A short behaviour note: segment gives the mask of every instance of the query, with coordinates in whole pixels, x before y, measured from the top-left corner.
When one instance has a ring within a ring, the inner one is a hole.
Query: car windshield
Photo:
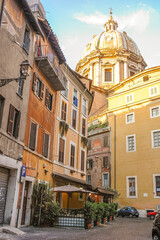
[[[131,207],[131,209],[136,211],[137,210],[133,207]]]

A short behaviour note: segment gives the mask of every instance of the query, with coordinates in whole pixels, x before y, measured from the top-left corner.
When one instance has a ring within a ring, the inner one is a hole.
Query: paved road
[[[26,232],[26,234],[22,236],[11,236],[10,238],[6,238],[6,239],[17,240],[52,240],[112,240],[147,240],[151,240],[152,221],[148,219],[135,218],[129,219],[131,218],[121,218],[119,217],[112,222],[108,224],[99,226],[88,230],[73,228],[37,228],[29,227],[20,229]]]

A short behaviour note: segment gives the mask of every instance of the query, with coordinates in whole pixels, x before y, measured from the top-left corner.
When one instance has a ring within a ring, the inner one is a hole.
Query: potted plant
[[[61,135],[62,137],[64,135],[64,131],[66,134],[68,131],[69,125],[64,121],[60,121],[60,125]]]
[[[85,203],[84,210],[85,224],[85,228],[88,229],[92,227],[92,220],[94,220],[95,216],[93,205],[94,204],[88,201]]]

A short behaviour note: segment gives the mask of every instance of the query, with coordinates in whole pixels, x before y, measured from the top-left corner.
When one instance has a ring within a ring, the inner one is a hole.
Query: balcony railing
[[[58,62],[58,61],[57,57],[53,54],[51,48],[48,47],[50,46],[44,45],[40,46],[37,46],[35,54],[35,59],[38,63],[39,68],[41,68],[41,69],[44,73],[46,75],[51,79],[52,79],[54,75],[56,77],[59,79],[62,86],[58,85],[57,81],[56,83],[55,81],[55,85],[57,85],[58,90],[65,90],[66,84],[66,78]],[[52,67],[52,71],[51,69]]]

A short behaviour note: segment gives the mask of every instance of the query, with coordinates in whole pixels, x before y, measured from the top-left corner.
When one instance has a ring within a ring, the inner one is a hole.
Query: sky
[[[136,0],[72,0],[41,0],[42,3],[46,12],[46,16],[54,32],[58,38],[60,46],[65,56],[67,63],[74,70],[86,46],[95,34],[99,34],[104,31],[104,23],[108,21],[110,8],[112,8],[113,13],[113,17],[118,23],[118,31],[122,32],[125,31],[137,44],[142,55],[148,66],[146,67],[148,68],[160,65],[160,0],[146,0],[142,1]]]

